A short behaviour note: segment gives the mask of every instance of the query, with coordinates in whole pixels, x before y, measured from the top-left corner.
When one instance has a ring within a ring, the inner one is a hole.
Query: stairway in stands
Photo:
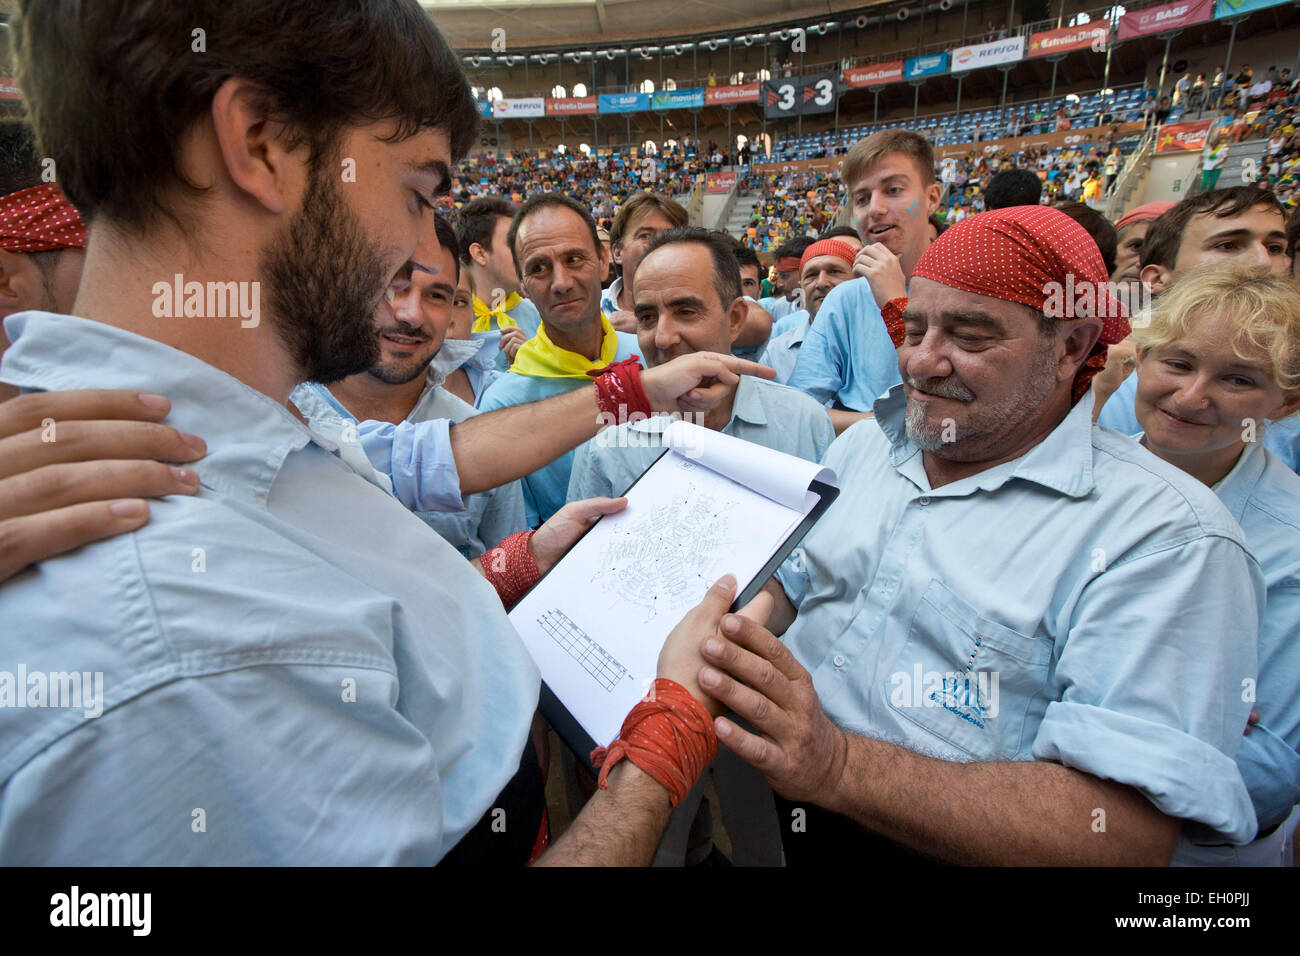
[[[724,225],[725,230],[734,238],[740,239],[745,236],[748,224],[758,200],[758,196],[738,196],[731,213]]]
[[[1254,182],[1258,176],[1258,171],[1267,153],[1268,139],[1261,138],[1228,144],[1228,159],[1221,169],[1216,188],[1225,188]],[[1200,191],[1201,170],[1201,162],[1197,165],[1191,195]]]

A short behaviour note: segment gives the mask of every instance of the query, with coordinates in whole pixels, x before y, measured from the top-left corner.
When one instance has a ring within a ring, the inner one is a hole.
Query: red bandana
[[[86,244],[86,229],[78,212],[67,199],[57,184],[49,183],[16,192],[0,198],[0,249],[24,253],[50,251],[66,248],[84,248]]]
[[[1135,223],[1151,221],[1157,218],[1177,204],[1171,201],[1153,201],[1136,207],[1125,214],[1114,224],[1117,231]]]
[[[820,256],[829,255],[839,257],[852,264],[856,256],[856,251],[852,245],[839,239],[832,238],[817,241],[806,248],[802,256],[800,264],[800,270],[812,259]]]
[[[1108,345],[1122,341],[1129,333],[1125,307],[1110,294],[1109,277],[1097,244],[1079,224],[1058,210],[1044,206],[1020,206],[985,212],[949,227],[925,252],[911,274],[974,293],[1021,304],[1064,320],[1092,316],[1103,318],[1103,326],[1098,342],[1076,376],[1073,389],[1075,402],[1087,391],[1091,378],[1104,367]]]

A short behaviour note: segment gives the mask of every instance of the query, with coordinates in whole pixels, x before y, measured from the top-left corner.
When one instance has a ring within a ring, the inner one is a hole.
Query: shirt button
[[[929,506],[931,499],[927,496],[923,496],[918,499],[918,503],[922,506]]]
[[[845,658],[841,655],[838,654],[833,657],[833,663],[835,667],[839,668],[843,667],[846,662]]]

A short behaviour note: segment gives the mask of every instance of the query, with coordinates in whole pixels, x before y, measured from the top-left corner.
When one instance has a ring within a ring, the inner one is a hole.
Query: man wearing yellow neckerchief
[[[531,402],[583,387],[591,381],[587,372],[639,354],[636,336],[616,331],[601,312],[600,301],[604,254],[598,238],[596,224],[585,207],[566,196],[549,192],[528,201],[520,210],[506,236],[505,249],[512,250],[526,297],[539,308],[541,323],[536,333],[519,349],[509,373],[496,379],[480,397],[479,408],[485,411]],[[522,479],[530,527],[544,521],[565,504],[573,457],[571,451]]]
[[[500,196],[489,196],[476,199],[465,205],[457,218],[456,229],[461,251],[461,266],[468,272],[474,294],[472,300],[474,318],[471,332],[501,331],[509,336],[508,330],[518,328],[524,339],[534,337],[540,324],[540,316],[534,304],[520,294],[518,273],[506,237],[516,209]],[[497,366],[501,371],[509,367],[508,351],[498,353]]]

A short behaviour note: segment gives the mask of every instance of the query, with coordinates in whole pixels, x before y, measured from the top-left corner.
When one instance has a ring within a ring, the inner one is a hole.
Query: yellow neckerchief
[[[600,316],[603,335],[600,359],[593,361],[580,354],[559,348],[548,337],[544,323],[540,325],[537,334],[520,347],[510,368],[510,372],[534,377],[555,378],[586,378],[587,371],[604,367],[613,362],[618,351],[618,335],[602,311]]]
[[[516,291],[510,293],[505,299],[500,309],[491,309],[476,295],[472,296],[473,320],[471,332],[483,332],[492,331],[492,318],[497,319],[497,329],[517,327],[517,322],[507,313],[523,301],[523,297]]]

